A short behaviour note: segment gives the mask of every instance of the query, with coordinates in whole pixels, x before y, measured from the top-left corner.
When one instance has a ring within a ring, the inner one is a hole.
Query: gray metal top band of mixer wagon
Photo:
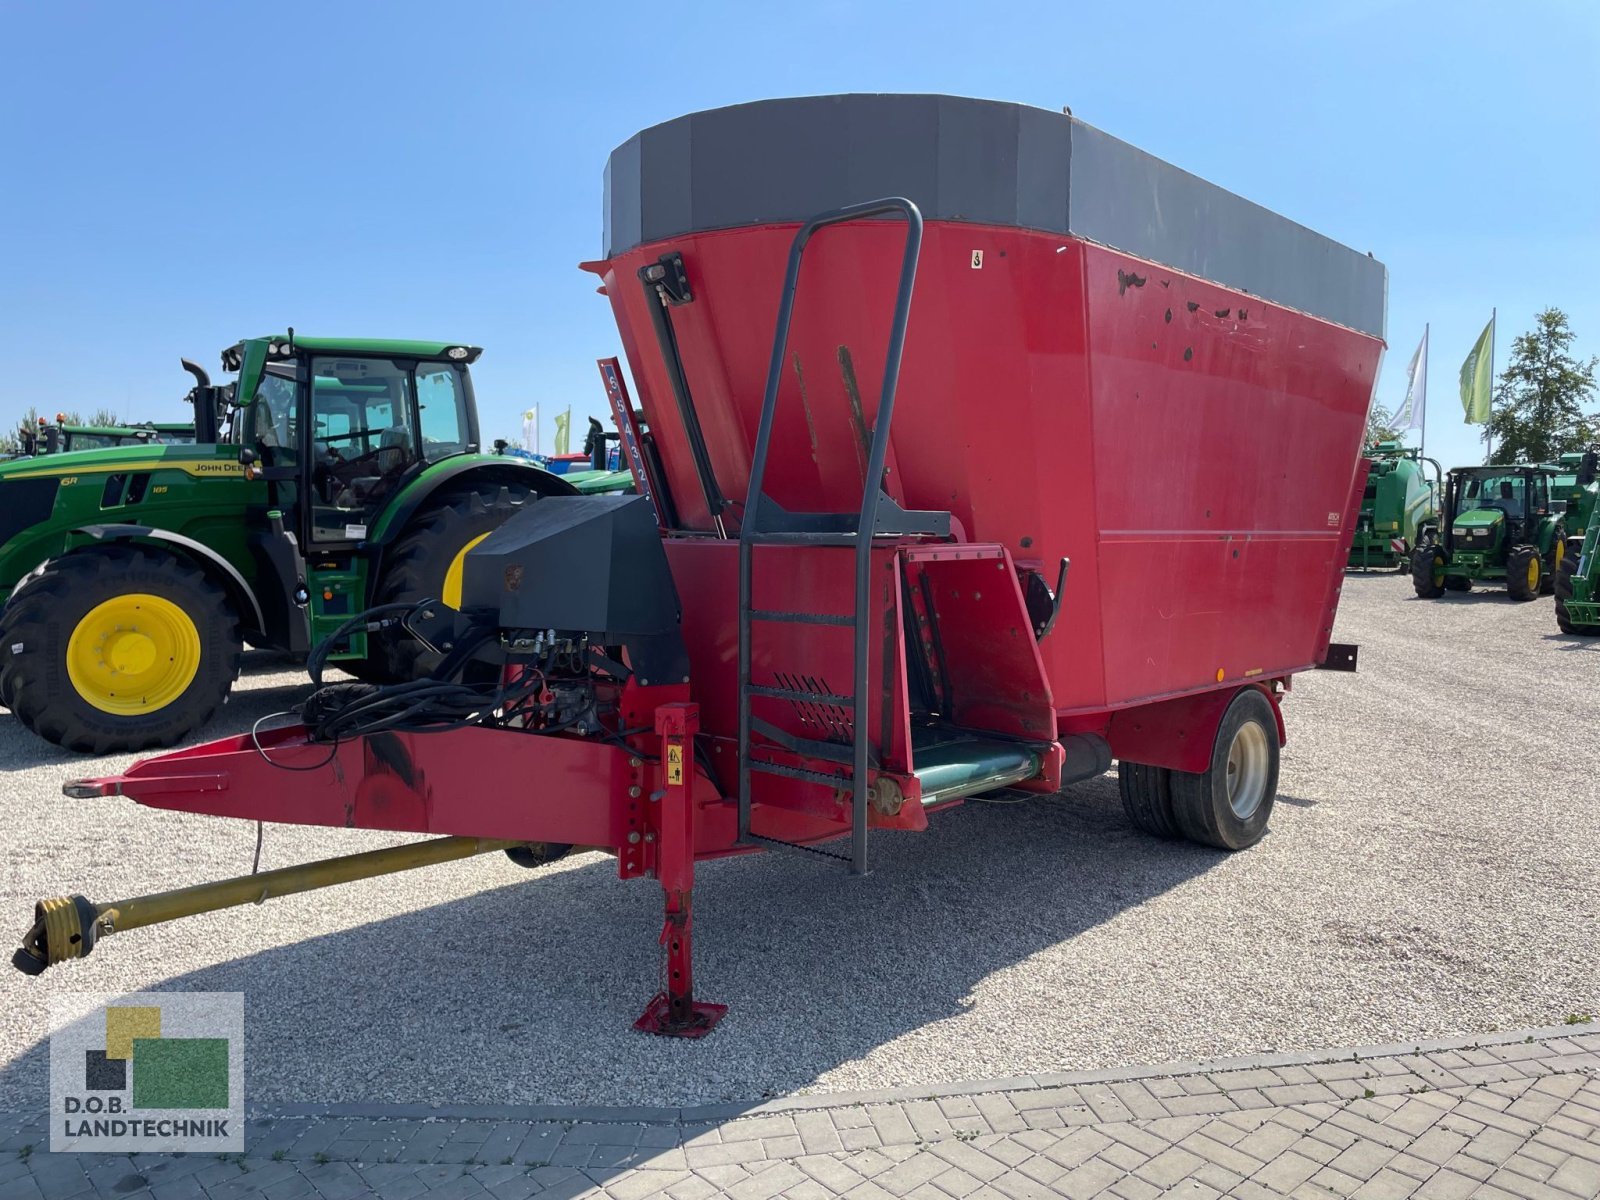
[[[1018,104],[930,95],[852,94],[755,102],[693,114],[646,129],[613,151],[605,172],[605,254],[610,257],[647,242],[708,230],[767,223],[796,222],[844,204],[898,194],[913,199],[926,219],[1009,225],[1078,237],[1383,338],[1388,274],[1381,263],[1066,115]]]

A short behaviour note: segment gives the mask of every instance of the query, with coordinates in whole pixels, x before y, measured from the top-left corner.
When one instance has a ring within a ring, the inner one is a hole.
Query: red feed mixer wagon
[[[1067,116],[1004,103],[931,96],[852,95],[761,102],[687,116],[644,131],[613,152],[606,171],[605,259],[587,264],[612,307],[639,399],[635,409],[616,359],[599,364],[640,495],[543,498],[466,556],[461,613],[435,603],[355,619],[402,623],[445,656],[433,679],[384,687],[334,683],[312,695],[300,724],[139,761],[123,775],[69,785],[70,796],[126,796],[155,807],[257,820],[449,835],[420,843],[120,902],[44,900],[14,962],[28,972],[87,953],[105,935],[187,914],[493,849],[534,865],[581,846],[611,852],[623,878],[654,876],[665,891],[665,984],[637,1024],[656,1033],[703,1034],[724,1010],[692,998],[690,905],[697,861],[767,849],[796,849],[865,872],[872,829],[923,830],[934,812],[1002,787],[1050,795],[1117,762],[1127,813],[1142,830],[1237,850],[1262,836],[1274,799],[1284,727],[1279,704],[1296,671],[1354,665],[1354,650],[1328,641],[1366,474],[1360,448],[1382,347],[1387,281],[1382,265]]]

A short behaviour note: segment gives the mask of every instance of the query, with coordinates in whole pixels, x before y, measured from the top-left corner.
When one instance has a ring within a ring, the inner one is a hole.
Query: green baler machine
[[[1443,472],[1436,460],[1424,457],[1419,449],[1403,447],[1396,439],[1378,442],[1365,454],[1371,465],[1364,497],[1346,567],[1360,570],[1405,568],[1414,549],[1437,539]]]

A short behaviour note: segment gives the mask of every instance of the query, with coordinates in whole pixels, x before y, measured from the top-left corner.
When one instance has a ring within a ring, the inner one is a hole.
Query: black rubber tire
[[[1508,554],[1506,570],[1506,582],[1507,592],[1511,599],[1523,602],[1536,599],[1540,593],[1544,571],[1543,562],[1535,546],[1520,545],[1512,548]],[[1540,581],[1530,587],[1528,581],[1530,570],[1536,563],[1538,567]]]
[[[1275,799],[1279,770],[1279,748],[1277,720],[1271,701],[1256,687],[1242,688],[1226,710],[1215,737],[1209,770],[1198,774],[1171,771],[1172,810],[1178,829],[1192,842],[1235,852],[1252,846],[1265,834]],[[1246,724],[1256,724],[1265,741],[1266,762],[1262,796],[1254,810],[1244,817],[1237,815],[1230,802],[1228,786],[1229,755],[1236,736]]]
[[[1411,573],[1415,593],[1420,598],[1436,598],[1444,594],[1445,587],[1435,582],[1435,563],[1445,561],[1445,555],[1442,549],[1432,545],[1418,546],[1411,556]]]
[[[6,647],[0,685],[17,720],[41,737],[70,750],[95,754],[125,753],[172,745],[205,723],[224,702],[239,671],[241,644],[237,618],[223,589],[193,563],[173,553],[149,547],[123,544],[80,549],[49,562],[43,572],[28,579],[15,591],[0,615],[0,644]],[[160,596],[179,606],[194,623],[201,656],[195,677],[181,694],[159,709],[134,716],[119,715],[96,708],[76,692],[67,673],[66,654],[73,631],[90,610],[109,599],[135,591]]]
[[[384,573],[373,598],[373,605],[441,597],[447,569],[461,549],[477,538],[494,530],[538,497],[521,484],[484,484],[447,494],[412,518],[404,533],[395,542],[386,557]],[[364,662],[340,665],[368,682],[383,683],[414,679],[430,673],[441,658],[402,630],[387,630],[373,636],[370,654]]]
[[[1562,522],[1557,522],[1550,543],[1550,551],[1543,556],[1540,591],[1542,595],[1553,595],[1556,579],[1560,572],[1565,555],[1566,530]]]
[[[1579,625],[1571,619],[1565,603],[1574,593],[1573,585],[1582,552],[1583,538],[1574,537],[1567,540],[1559,574],[1554,582],[1555,609],[1558,626],[1563,634],[1600,635],[1600,625]]]
[[[1173,816],[1170,779],[1172,773],[1169,769],[1119,760],[1117,768],[1119,791],[1125,812],[1131,824],[1140,831],[1162,839],[1175,839],[1182,836]]]

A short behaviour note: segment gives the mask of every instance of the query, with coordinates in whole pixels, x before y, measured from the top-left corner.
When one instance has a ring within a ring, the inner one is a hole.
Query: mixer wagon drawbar
[[[1329,641],[1367,471],[1359,453],[1383,338],[1386,283],[1382,265],[1064,115],[1003,103],[928,96],[853,95],[763,102],[692,115],[644,131],[613,152],[606,170],[604,259],[588,263],[613,311],[639,400],[636,410],[617,359],[599,364],[638,495],[549,497],[495,530],[465,557],[461,612],[431,602],[377,610],[353,621],[409,631],[441,655],[432,679],[389,685],[330,683],[311,696],[297,725],[142,760],[120,775],[69,784],[69,794],[235,818],[449,835],[432,841],[110,904],[69,896],[41,902],[14,963],[30,973],[84,954],[119,930],[335,882],[499,849],[530,866],[582,847],[613,853],[621,878],[654,876],[665,892],[665,979],[637,1027],[697,1037],[724,1012],[693,997],[692,900],[697,862],[769,848],[866,871],[872,830],[925,830],[933,813],[1001,787],[1047,796],[1118,764],[1124,807],[1141,830],[1236,851],[1262,837],[1274,802],[1284,727],[1279,704],[1299,670],[1354,666],[1355,650]]]

